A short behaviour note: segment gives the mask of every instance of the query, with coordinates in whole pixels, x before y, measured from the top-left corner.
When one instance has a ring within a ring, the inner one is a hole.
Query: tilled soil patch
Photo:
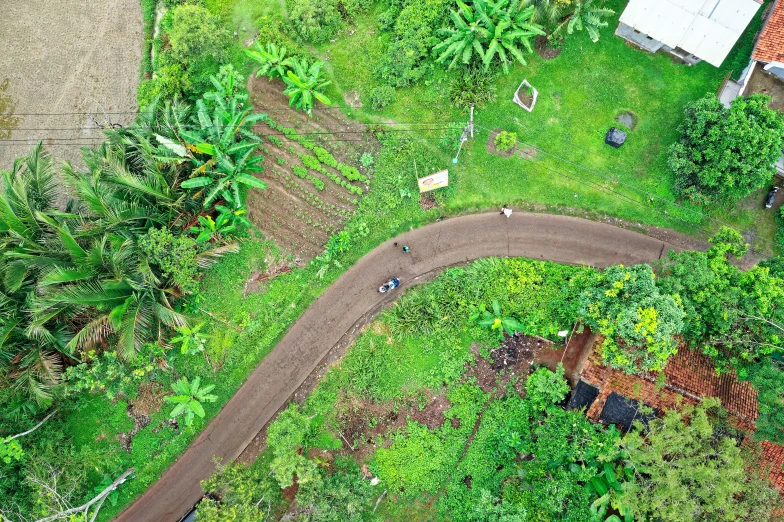
[[[251,78],[249,85],[254,111],[268,114],[275,128],[266,123],[259,123],[254,129],[264,140],[264,172],[258,176],[268,184],[267,190],[252,190],[247,201],[249,218],[267,238],[271,239],[286,252],[298,255],[306,262],[321,253],[330,236],[341,229],[343,225],[354,213],[361,195],[350,192],[322,173],[307,168],[308,176],[319,181],[300,178],[293,174],[292,166],[304,168],[300,155],[315,156],[297,141],[287,138],[278,126],[296,130],[298,134],[330,152],[338,162],[353,166],[369,178],[369,172],[363,171],[359,164],[359,158],[364,151],[376,151],[376,142],[361,124],[349,120],[338,108],[319,105],[314,108],[312,117],[288,107],[288,97],[283,94],[284,84],[278,80],[271,82],[264,78]],[[334,168],[322,165],[336,179],[345,180],[341,173]],[[366,192],[370,184],[354,180],[350,184]],[[318,182],[323,183],[323,190],[317,187]]]

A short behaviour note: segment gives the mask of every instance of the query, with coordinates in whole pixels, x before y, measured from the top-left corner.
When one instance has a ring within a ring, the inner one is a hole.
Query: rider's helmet
[[[384,285],[380,286],[378,290],[379,292],[384,293],[389,289],[385,283]]]

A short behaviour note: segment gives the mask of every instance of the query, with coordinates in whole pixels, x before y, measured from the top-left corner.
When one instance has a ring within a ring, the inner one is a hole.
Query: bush
[[[686,119],[680,129],[681,135],[680,141],[671,147],[667,163],[676,176],[675,188],[684,197],[688,197],[696,202],[709,201],[723,203],[737,201],[769,182],[775,172],[774,165],[784,146],[784,121],[779,113],[767,108],[769,97],[756,94],[746,98],[736,98],[727,110],[715,96],[711,94],[686,107]]]
[[[139,245],[142,252],[148,256],[148,262],[159,266],[162,271],[162,275],[169,278],[184,292],[194,292],[198,290],[198,283],[196,277],[198,273],[198,267],[196,257],[198,253],[195,240],[189,236],[185,235],[174,236],[167,228],[152,228],[144,236],[139,237]]]
[[[382,86],[374,88],[370,92],[370,104],[373,109],[379,110],[393,103],[396,96],[395,88],[391,86]]]
[[[512,149],[516,146],[517,141],[517,137],[516,133],[512,132],[502,131],[495,137],[494,142],[497,150],[502,151],[508,151]]]
[[[437,29],[443,25],[452,2],[447,0],[403,0],[403,7],[396,16],[394,23],[393,40],[389,44],[385,53],[376,65],[374,73],[390,85],[397,87],[405,86],[418,81],[431,69],[431,65],[427,59],[430,55],[430,49],[440,40],[435,35]],[[392,18],[396,14],[393,6],[382,15],[382,25],[389,26]]]
[[[497,98],[497,90],[495,83],[497,76],[493,71],[484,72],[480,67],[473,67],[463,71],[456,72],[449,83],[448,92],[448,97],[452,105],[457,108],[464,109],[473,104],[480,108],[485,106],[486,104],[495,102]]]
[[[338,0],[287,0],[286,4],[291,23],[298,36],[304,41],[316,44],[324,42],[334,37],[343,22],[338,9]]]
[[[173,12],[172,27],[169,33],[169,40],[172,56],[175,60],[183,64],[189,64],[208,59],[218,62],[223,62],[226,58],[225,49],[230,46],[230,37],[219,17],[213,15],[206,9],[197,5],[185,4],[175,8]]]

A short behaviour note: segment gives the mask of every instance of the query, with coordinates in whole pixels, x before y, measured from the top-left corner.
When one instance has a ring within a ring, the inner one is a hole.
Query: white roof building
[[[620,26],[615,33],[653,52],[662,47],[688,61],[695,63],[701,59],[715,66],[720,66],[761,5],[761,0],[630,0],[628,5],[620,17]]]

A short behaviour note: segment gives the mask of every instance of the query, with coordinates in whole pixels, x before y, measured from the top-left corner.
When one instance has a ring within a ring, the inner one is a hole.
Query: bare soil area
[[[10,168],[14,159],[23,155],[38,141],[43,141],[58,163],[66,161],[81,165],[79,146],[101,142],[102,134],[95,122],[129,124],[135,120],[136,98],[142,52],[142,18],[140,0],[105,0],[97,3],[84,0],[4,0],[0,9],[0,46],[3,50],[3,58],[0,62],[0,81],[9,80],[8,96],[22,120],[12,131],[9,141],[0,141],[0,169]]]
[[[310,179],[303,179],[292,174],[292,166],[304,167],[299,155],[314,155],[297,141],[288,139],[281,131],[263,123],[256,126],[255,131],[262,137],[266,136],[262,178],[268,184],[268,190],[253,190],[247,200],[249,218],[265,236],[274,241],[288,253],[295,254],[306,262],[321,253],[330,236],[341,229],[346,220],[353,215],[361,195],[351,193],[320,172],[308,169],[308,174],[324,183],[324,190],[319,190]],[[283,94],[284,84],[278,80],[272,82],[265,78],[252,78],[248,85],[255,111],[268,114],[273,123],[292,129],[330,152],[338,161],[355,167],[368,176],[360,167],[359,158],[364,151],[375,151],[375,141],[362,124],[351,121],[337,108],[318,105],[313,111],[312,117],[288,107],[288,97]],[[350,183],[366,192],[370,184],[355,181]],[[338,178],[344,179],[339,171],[330,167],[324,167]]]

